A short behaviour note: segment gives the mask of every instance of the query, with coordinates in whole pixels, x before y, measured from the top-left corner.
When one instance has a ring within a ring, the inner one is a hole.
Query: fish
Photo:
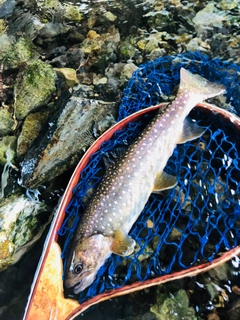
[[[133,253],[136,243],[129,235],[130,230],[142,211],[151,194],[172,188],[177,185],[177,178],[163,171],[177,144],[196,139],[206,130],[187,116],[198,103],[226,92],[224,85],[211,82],[197,74],[193,74],[182,67],[180,73],[180,85],[175,99],[165,107],[160,109],[155,116],[136,139],[116,161],[108,167],[80,220],[75,232],[67,258],[64,276],[64,287],[76,295],[91,285],[94,281],[98,272],[112,253],[123,256],[127,256]]]

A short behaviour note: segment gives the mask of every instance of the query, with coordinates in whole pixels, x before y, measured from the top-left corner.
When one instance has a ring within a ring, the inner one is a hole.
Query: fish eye
[[[81,273],[82,269],[83,269],[83,265],[81,264],[77,264],[74,269],[74,273],[78,274]]]

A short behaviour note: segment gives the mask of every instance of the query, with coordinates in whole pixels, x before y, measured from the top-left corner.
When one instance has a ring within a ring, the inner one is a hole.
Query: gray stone
[[[28,188],[35,188],[41,184],[51,180],[77,164],[84,151],[92,144],[95,139],[95,132],[103,129],[106,130],[113,122],[111,116],[116,119],[117,113],[116,102],[106,102],[90,99],[85,99],[73,96],[60,113],[56,123],[50,123],[50,128],[39,145],[33,145],[26,156],[22,164],[22,181],[24,186]]]

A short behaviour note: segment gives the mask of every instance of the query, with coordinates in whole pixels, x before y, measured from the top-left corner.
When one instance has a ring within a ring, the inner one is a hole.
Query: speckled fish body
[[[160,110],[156,116],[116,163],[109,167],[85,211],[77,229],[73,240],[67,263],[64,283],[66,288],[72,288],[75,294],[82,291],[93,282],[99,269],[113,252],[120,255],[128,255],[133,252],[135,242],[127,235],[142,211],[151,193],[173,187],[177,182],[176,178],[164,172],[166,164],[177,144],[200,137],[204,130],[188,119],[187,115],[196,104],[206,99],[220,94],[225,91],[224,86],[212,83],[207,80],[184,69],[181,69],[180,87],[175,100],[164,108]]]

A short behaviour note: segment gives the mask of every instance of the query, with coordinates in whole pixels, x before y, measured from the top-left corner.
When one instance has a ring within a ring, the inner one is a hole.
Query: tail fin
[[[211,82],[197,74],[193,74],[187,70],[183,68],[181,68],[180,73],[180,84],[179,91],[180,93],[186,90],[190,93],[194,93],[201,96],[202,100],[204,100],[221,94],[225,92],[226,89],[224,85]]]

